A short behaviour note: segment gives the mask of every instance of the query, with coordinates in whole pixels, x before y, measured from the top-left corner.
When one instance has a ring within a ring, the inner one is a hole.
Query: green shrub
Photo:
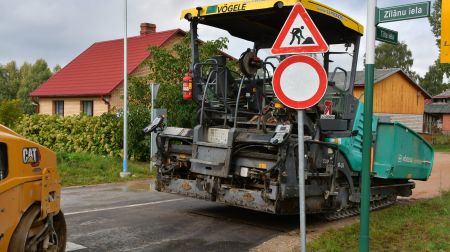
[[[433,138],[433,144],[438,145],[446,145],[450,144],[450,135],[440,134],[434,134],[432,138]]]
[[[144,128],[150,124],[150,110],[146,107],[142,105],[130,104],[129,108],[128,125],[128,143],[129,149],[128,154],[136,160],[143,161],[149,160],[150,154],[150,134],[145,134],[143,131]]]
[[[0,124],[4,125],[8,127],[13,127],[16,122],[20,119],[23,114],[22,104],[20,100],[16,99],[12,100],[8,100],[2,101],[0,103]]]
[[[62,117],[45,115],[39,115],[23,116],[20,121],[16,124],[15,130],[20,134],[55,151],[62,152],[81,152],[111,156],[120,156],[122,151],[122,121],[113,114],[106,114],[97,117],[77,116]]]

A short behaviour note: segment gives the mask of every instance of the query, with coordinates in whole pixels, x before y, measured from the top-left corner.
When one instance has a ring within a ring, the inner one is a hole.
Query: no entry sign
[[[326,72],[322,66],[318,61],[311,57],[303,55],[296,55],[288,58],[281,62],[275,71],[273,77],[273,86],[275,94],[282,103],[287,106],[294,109],[303,109],[311,107],[318,103],[322,98],[326,92],[328,79]]]

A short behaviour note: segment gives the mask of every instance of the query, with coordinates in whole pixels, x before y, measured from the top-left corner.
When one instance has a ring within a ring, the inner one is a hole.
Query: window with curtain
[[[64,116],[64,101],[54,101],[54,113],[55,115]]]
[[[93,116],[93,101],[82,101],[82,113],[88,116]]]

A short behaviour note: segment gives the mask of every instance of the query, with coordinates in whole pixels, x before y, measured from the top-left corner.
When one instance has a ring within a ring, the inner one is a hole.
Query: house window
[[[81,104],[82,109],[82,113],[88,116],[93,116],[93,101],[82,101]]]
[[[7,147],[5,143],[0,143],[0,181],[6,178],[8,174],[8,160],[7,151]]]
[[[56,101],[52,102],[54,103],[54,113],[55,115],[64,116],[64,101]]]

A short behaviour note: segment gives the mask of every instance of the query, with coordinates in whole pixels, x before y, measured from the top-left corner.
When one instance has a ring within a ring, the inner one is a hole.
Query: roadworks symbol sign
[[[302,4],[296,4],[293,8],[278,36],[271,50],[272,54],[281,54],[304,53],[323,53],[328,51],[328,46],[324,39]]]

